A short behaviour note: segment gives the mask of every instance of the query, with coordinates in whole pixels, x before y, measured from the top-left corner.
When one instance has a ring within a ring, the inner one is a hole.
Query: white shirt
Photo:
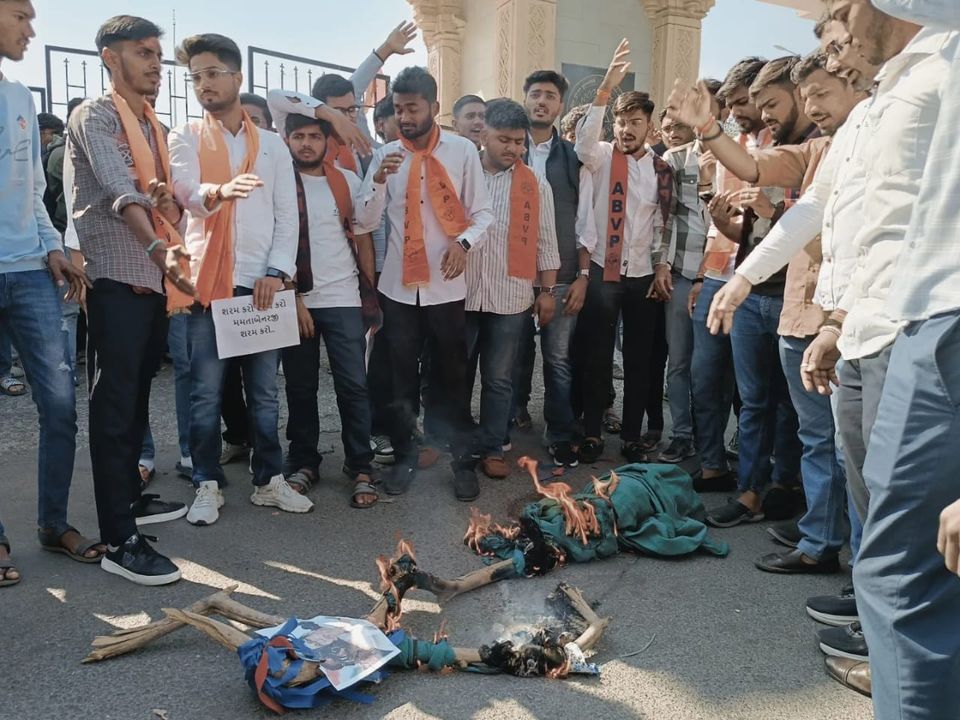
[[[956,135],[960,124],[960,48],[957,49],[943,92],[941,111],[933,137],[918,198],[907,234],[907,250],[901,253],[885,309],[891,318],[908,321],[924,319],[960,308],[960,200],[960,144]],[[960,29],[960,4],[953,0],[926,1],[906,0],[873,0],[880,10],[913,22]]]
[[[856,269],[838,308],[847,312],[839,347],[845,359],[856,359],[878,353],[894,341],[902,325],[886,314],[885,307],[920,188],[933,134],[940,112],[942,93],[958,43],[958,34],[923,28],[900,53],[885,63],[877,77],[877,90],[864,121],[868,135],[863,152],[867,180],[861,228],[854,241],[857,255]]]
[[[74,170],[70,148],[69,136],[65,141],[62,172],[62,181],[67,221],[67,226],[63,239],[65,247],[71,250],[80,251],[79,238],[74,224],[72,208],[73,201]]]
[[[652,275],[655,264],[660,262],[663,222],[658,199],[656,176],[653,163],[653,153],[648,152],[639,159],[627,156],[628,181],[621,260],[621,274],[631,278]],[[580,160],[593,176],[593,203],[598,239],[591,255],[592,261],[603,268],[607,244],[610,195],[610,179],[614,146],[599,139],[602,130],[605,108],[593,105],[578,127],[575,149]]]
[[[359,307],[361,303],[359,288],[357,263],[342,225],[338,208],[326,177],[319,177],[301,173],[306,201],[310,242],[310,261],[313,277],[313,289],[301,296],[306,307],[316,309],[346,307]],[[351,195],[355,202],[362,182],[359,177],[347,170],[342,170],[343,174],[348,183]]]
[[[863,197],[867,186],[863,156],[867,133],[862,124],[872,102],[868,98],[855,106],[842,126],[833,137],[829,151],[819,167],[813,182],[801,198],[790,208],[735,272],[755,285],[764,281],[788,264],[793,257],[820,234],[822,246],[822,255],[815,302],[828,312],[836,308],[845,291],[856,266],[856,250],[853,241],[863,222]]]
[[[486,231],[494,219],[476,146],[469,140],[442,130],[434,155],[444,166],[463,206],[469,227],[457,237],[448,237],[435,215],[428,195],[425,171],[421,181],[421,212],[430,279],[426,287],[404,286],[402,265],[406,203],[405,198],[411,164],[410,153],[404,150],[400,141],[391,142],[376,150],[363,183],[356,210],[359,233],[371,232],[380,225],[385,210],[389,225],[387,252],[378,287],[383,294],[395,302],[412,305],[432,305],[464,300],[466,296],[465,274],[448,281],[444,280],[441,268],[442,258],[454,240],[466,239],[474,249],[482,246]],[[394,152],[404,152],[406,156],[397,173],[388,176],[384,185],[372,181],[385,155]]]
[[[546,176],[546,165],[553,143],[552,133],[550,137],[547,141],[538,144],[533,142],[532,135],[530,139],[529,156],[531,167],[538,175]]]
[[[235,258],[233,280],[235,286],[253,288],[257,280],[263,278],[270,267],[278,270],[290,277],[294,276],[299,232],[299,221],[293,165],[288,148],[276,133],[258,129],[260,150],[252,172],[265,183],[251,192],[248,198],[235,200],[234,251]],[[204,219],[223,208],[222,203],[209,210],[204,206],[205,197],[217,186],[201,182],[199,143],[201,121],[194,120],[171,131],[168,139],[175,197],[187,211],[187,222],[184,240],[191,257],[191,275],[196,278],[206,247]],[[223,136],[228,150],[233,176],[237,174],[246,154],[246,131],[243,127],[236,136],[223,128]]]

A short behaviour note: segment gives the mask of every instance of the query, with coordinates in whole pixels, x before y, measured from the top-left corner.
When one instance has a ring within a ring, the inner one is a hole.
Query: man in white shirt
[[[504,440],[507,434],[513,395],[513,378],[521,340],[531,307],[542,328],[553,320],[555,308],[554,291],[560,261],[555,226],[553,194],[545,177],[525,166],[521,159],[525,151],[530,122],[522,106],[512,100],[494,100],[487,106],[486,125],[482,135],[482,166],[495,218],[487,233],[485,244],[466,258],[468,357],[479,364],[482,382],[479,431],[476,448],[480,453],[483,472],[490,478],[506,478],[510,471],[503,457]],[[541,290],[534,299],[534,279]]]
[[[589,347],[583,372],[583,417],[585,438],[580,448],[580,461],[591,464],[597,461],[604,449],[601,431],[603,412],[607,408],[617,321],[622,307],[624,335],[624,405],[621,452],[630,463],[649,461],[641,443],[643,418],[648,400],[654,355],[650,338],[658,322],[662,322],[663,306],[670,269],[662,257],[669,244],[673,181],[670,167],[650,152],[644,144],[655,106],[647,94],[633,91],[620,94],[614,106],[614,144],[600,140],[607,103],[629,70],[629,44],[625,40],[619,45],[593,104],[578,129],[575,149],[583,165],[593,174],[593,199],[598,238],[591,250],[590,282],[579,321],[586,330],[581,340]]]
[[[470,94],[460,97],[455,103],[452,110],[453,118],[453,129],[458,134],[474,143],[479,150],[482,144],[482,135],[485,125],[486,102],[479,96]]]
[[[187,211],[186,247],[191,257],[191,274],[198,284],[200,300],[190,311],[187,333],[191,370],[190,442],[197,496],[186,518],[195,526],[216,523],[225,500],[221,488],[225,478],[219,461],[221,452],[220,417],[224,376],[228,361],[219,359],[210,301],[236,295],[251,295],[256,309],[267,309],[295,269],[298,220],[294,175],[289,151],[277,134],[256,127],[242,108],[239,93],[242,82],[240,51],[231,39],[209,33],[186,38],[178,49],[177,60],[188,67],[196,95],[206,113],[203,120],[189,122],[170,133],[170,149],[174,194]],[[313,502],[296,492],[284,479],[282,451],[278,435],[279,412],[276,380],[279,352],[272,350],[240,357],[254,441],[252,503],[292,512],[309,512]],[[218,152],[231,175],[245,169],[227,182],[211,182],[216,175],[213,161],[201,162],[205,152]],[[215,273],[212,294],[204,297],[208,273]],[[218,226],[227,237],[215,245]],[[233,267],[218,264],[232,257]]]
[[[325,161],[330,124],[310,116],[289,115],[283,129],[297,172],[297,190],[301,233],[296,278],[298,323],[301,335],[300,345],[282,349],[282,356],[289,413],[287,432],[289,447],[286,463],[288,484],[308,490],[317,478],[322,457],[318,451],[320,424],[318,408],[320,346],[321,336],[330,361],[340,415],[345,458],[343,472],[356,483],[351,502],[354,507],[369,507],[379,498],[371,480],[373,453],[370,446],[370,409],[365,368],[366,334],[361,309],[358,275],[362,271],[373,288],[374,260],[372,240],[369,234],[353,235],[353,217],[344,218],[342,212],[352,212],[361,183],[359,176]]]
[[[472,422],[466,396],[465,271],[467,252],[482,245],[493,218],[479,157],[472,142],[440,130],[434,120],[439,111],[436,82],[423,67],[406,68],[393,81],[393,101],[402,138],[377,149],[365,178],[357,208],[358,232],[369,232],[378,227],[386,210],[389,226],[387,254],[378,286],[384,302],[385,329],[393,358],[394,429],[390,436],[397,458],[386,492],[399,495],[407,491],[416,473],[417,453],[413,441],[419,390],[419,358],[426,338],[437,346],[445,405],[438,409],[451,431],[456,498],[467,502],[478,497],[479,487],[469,449]],[[422,178],[418,184],[410,170],[416,165]]]

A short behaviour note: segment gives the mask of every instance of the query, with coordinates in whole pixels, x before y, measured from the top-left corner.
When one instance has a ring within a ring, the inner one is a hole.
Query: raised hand
[[[373,179],[375,183],[382,184],[386,182],[387,176],[395,174],[398,172],[404,160],[405,156],[403,152],[392,152],[385,155],[382,160],[380,165],[374,175]]]
[[[666,104],[666,115],[674,120],[695,129],[702,128],[711,119],[711,95],[704,82],[700,80],[695,87],[691,87],[678,78],[675,82]]]
[[[383,62],[391,55],[406,55],[414,52],[414,49],[409,46],[416,37],[417,27],[414,22],[404,21],[392,30],[383,44],[378,50],[378,55]]]
[[[629,71],[631,64],[629,61],[630,51],[629,41],[626,39],[622,39],[614,54],[600,87],[600,91],[609,92],[620,86]]]

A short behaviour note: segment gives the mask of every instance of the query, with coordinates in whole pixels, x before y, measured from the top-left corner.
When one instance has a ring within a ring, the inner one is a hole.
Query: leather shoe
[[[869,662],[863,661],[856,661],[845,658],[833,657],[828,656],[825,660],[828,675],[842,685],[868,697],[872,697],[871,672]]]
[[[798,550],[793,550],[780,553],[773,553],[762,556],[755,561],[756,567],[766,572],[786,574],[830,574],[839,572],[840,564],[837,556],[814,563],[805,562],[803,553]]]
[[[510,474],[510,470],[505,460],[501,457],[487,457],[482,460],[481,464],[481,468],[484,474],[491,479],[502,479],[507,478]]]

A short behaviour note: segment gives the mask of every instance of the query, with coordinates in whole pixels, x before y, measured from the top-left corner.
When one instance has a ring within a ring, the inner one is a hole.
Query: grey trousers
[[[688,300],[692,285],[692,281],[674,272],[672,278],[674,286],[670,301],[666,305],[666,329],[668,349],[667,380],[667,394],[672,422],[672,437],[676,439],[692,440],[694,435],[691,399],[691,370],[694,338],[692,321],[688,309]]]
[[[867,516],[869,493],[863,478],[863,467],[867,452],[868,441],[875,422],[892,349],[889,345],[879,354],[855,360],[845,361],[841,364],[838,374],[840,386],[836,391],[836,420],[843,450],[845,469],[850,498],[862,524]]]
[[[858,609],[870,654],[875,720],[955,720],[960,712],[960,577],[949,572],[936,548],[940,512],[960,497],[960,455],[957,445],[960,434],[960,311],[908,325],[895,342],[864,466],[864,478],[871,497],[860,554],[854,570]]]

